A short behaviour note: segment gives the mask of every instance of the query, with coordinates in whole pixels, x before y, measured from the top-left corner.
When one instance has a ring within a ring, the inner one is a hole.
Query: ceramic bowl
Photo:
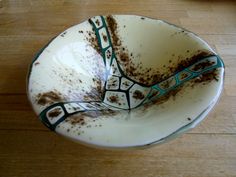
[[[28,97],[34,110],[40,119],[47,127],[56,132],[75,141],[92,146],[108,148],[122,148],[145,147],[164,142],[196,126],[214,106],[219,97],[223,87],[224,66],[222,60],[208,44],[196,35],[184,29],[163,21],[134,15],[110,15],[106,16],[97,16],[72,27],[63,32],[52,40],[38,53],[31,64],[28,79]]]

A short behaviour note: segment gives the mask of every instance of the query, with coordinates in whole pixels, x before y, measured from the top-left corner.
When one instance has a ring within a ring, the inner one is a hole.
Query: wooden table
[[[67,177],[149,177],[160,176],[168,177],[172,176],[197,177],[214,176],[223,177],[236,176],[236,75],[236,1],[220,1],[214,0],[210,1],[196,0],[151,0],[135,1],[119,0],[113,1],[105,0],[101,1],[91,0],[50,0],[0,0],[0,104],[0,177],[56,177],[60,176]],[[123,14],[138,14],[166,20],[193,31],[209,42],[211,46],[217,50],[224,60],[226,67],[225,88],[219,103],[206,119],[196,128],[188,133],[168,143],[145,150],[127,151],[113,151],[92,149],[69,141],[51,132],[39,122],[31,109],[26,97],[25,80],[28,66],[35,53],[52,37],[69,27],[95,15],[108,13]]]

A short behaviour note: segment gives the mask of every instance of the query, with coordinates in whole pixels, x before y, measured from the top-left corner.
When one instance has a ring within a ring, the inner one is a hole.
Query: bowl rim
[[[219,101],[222,95],[223,90],[225,82],[225,65],[223,60],[218,54],[218,53],[213,50],[215,54],[215,56],[219,58],[221,61],[223,65],[222,67],[223,71],[222,83],[220,87],[220,89],[217,96],[216,95],[216,99],[211,102],[194,120],[178,129],[170,134],[158,140],[148,143],[137,145],[118,146],[114,145],[108,146],[109,145],[104,145],[93,143],[89,143],[84,141],[69,137],[65,135],[61,134],[64,138],[67,138],[80,144],[84,144],[84,145],[100,149],[140,149],[150,147],[164,143],[176,138],[177,137],[189,131],[195,127],[202,121],[203,121],[216,105]],[[28,100],[30,103],[31,108],[34,110],[33,108],[33,104],[31,101],[29,94],[29,82],[34,62],[35,62],[42,53],[54,40],[56,38],[65,31],[70,28],[72,28],[87,21],[91,18],[93,17],[102,16],[109,16],[107,15],[116,16],[126,16],[128,17],[133,16],[138,17],[142,17],[153,20],[160,21],[169,25],[183,30],[193,34],[196,37],[203,41],[211,48],[211,47],[206,40],[201,37],[197,34],[183,27],[176,25],[165,20],[160,19],[144,15],[132,14],[103,14],[105,15],[101,15],[91,16],[84,20],[82,20],[77,24],[68,27],[63,31],[55,35],[50,39],[48,41],[41,49],[40,48],[33,57],[28,66],[27,72],[26,83],[26,92]],[[38,117],[37,112],[33,111],[37,117]],[[57,134],[60,134],[55,131],[53,131]]]

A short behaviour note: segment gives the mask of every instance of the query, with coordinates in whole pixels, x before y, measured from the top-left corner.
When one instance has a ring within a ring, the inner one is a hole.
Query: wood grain
[[[111,1],[107,0],[100,1],[94,0],[53,0],[49,1],[43,0],[0,0],[0,132],[0,177],[14,177],[71,176],[91,177],[95,176],[102,177],[119,177],[123,176],[138,177],[154,177],[158,176],[167,177],[236,177],[236,171],[236,79],[235,75],[236,71],[236,2],[232,0],[214,0],[208,1],[198,0],[151,0],[141,1],[115,0]],[[93,149],[77,144],[58,136],[50,131],[40,123],[34,114],[27,100],[25,82],[28,66],[35,53],[57,34],[69,27],[95,15],[112,13],[119,14],[137,14],[165,20],[182,26],[198,34],[217,50],[224,60],[226,68],[225,83],[225,89],[219,102],[215,108],[199,126],[171,142],[145,150],[127,151],[113,151]]]

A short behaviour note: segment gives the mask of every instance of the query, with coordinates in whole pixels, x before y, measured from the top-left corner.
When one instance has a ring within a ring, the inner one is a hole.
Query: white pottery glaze
[[[54,130],[59,134],[81,143],[97,147],[112,148],[123,148],[142,147],[164,142],[196,126],[207,114],[213,108],[219,97],[223,87],[223,81],[224,71],[223,62],[207,43],[191,32],[163,21],[132,15],[114,15],[112,16],[97,16],[68,29],[53,39],[46,47],[42,49],[31,64],[28,79],[28,96],[34,110],[45,125]],[[154,103],[147,98],[151,91],[151,86],[158,84],[165,91],[166,85],[155,83],[155,79],[168,80],[172,75],[176,76],[185,69],[181,68],[178,72],[174,70],[182,61],[194,61],[185,68],[190,69],[197,66],[198,61],[207,61],[218,63],[213,73],[213,68],[195,75],[189,80],[184,82],[181,86],[170,87],[180,81],[176,79],[168,82],[166,93],[159,97],[153,97]],[[117,60],[113,59],[114,63],[108,64],[109,59],[102,56],[101,48],[109,46],[109,38],[111,42]],[[99,111],[97,107],[89,108],[96,100],[106,107],[106,111]],[[121,85],[121,91],[117,97],[114,93],[119,86],[113,83],[127,81],[125,85]],[[124,76],[119,80],[121,75],[117,69],[115,61],[119,64]],[[91,110],[87,115],[78,111],[86,109]],[[68,113],[75,114],[63,119],[59,119]],[[49,124],[57,123],[58,119],[62,121],[52,128]],[[97,92],[105,87],[112,91]],[[126,87],[130,89],[127,95],[123,92]],[[100,38],[95,33],[92,28],[96,28]],[[100,93],[105,97],[102,101],[99,97]],[[40,116],[44,110],[46,119]],[[130,102],[126,102],[126,95],[130,98]],[[57,112],[49,110],[50,105]],[[111,70],[115,76],[106,72]],[[107,25],[107,30],[101,25]],[[75,102],[70,105],[65,102]],[[109,18],[113,24],[108,22]],[[109,86],[105,85],[110,82]]]

